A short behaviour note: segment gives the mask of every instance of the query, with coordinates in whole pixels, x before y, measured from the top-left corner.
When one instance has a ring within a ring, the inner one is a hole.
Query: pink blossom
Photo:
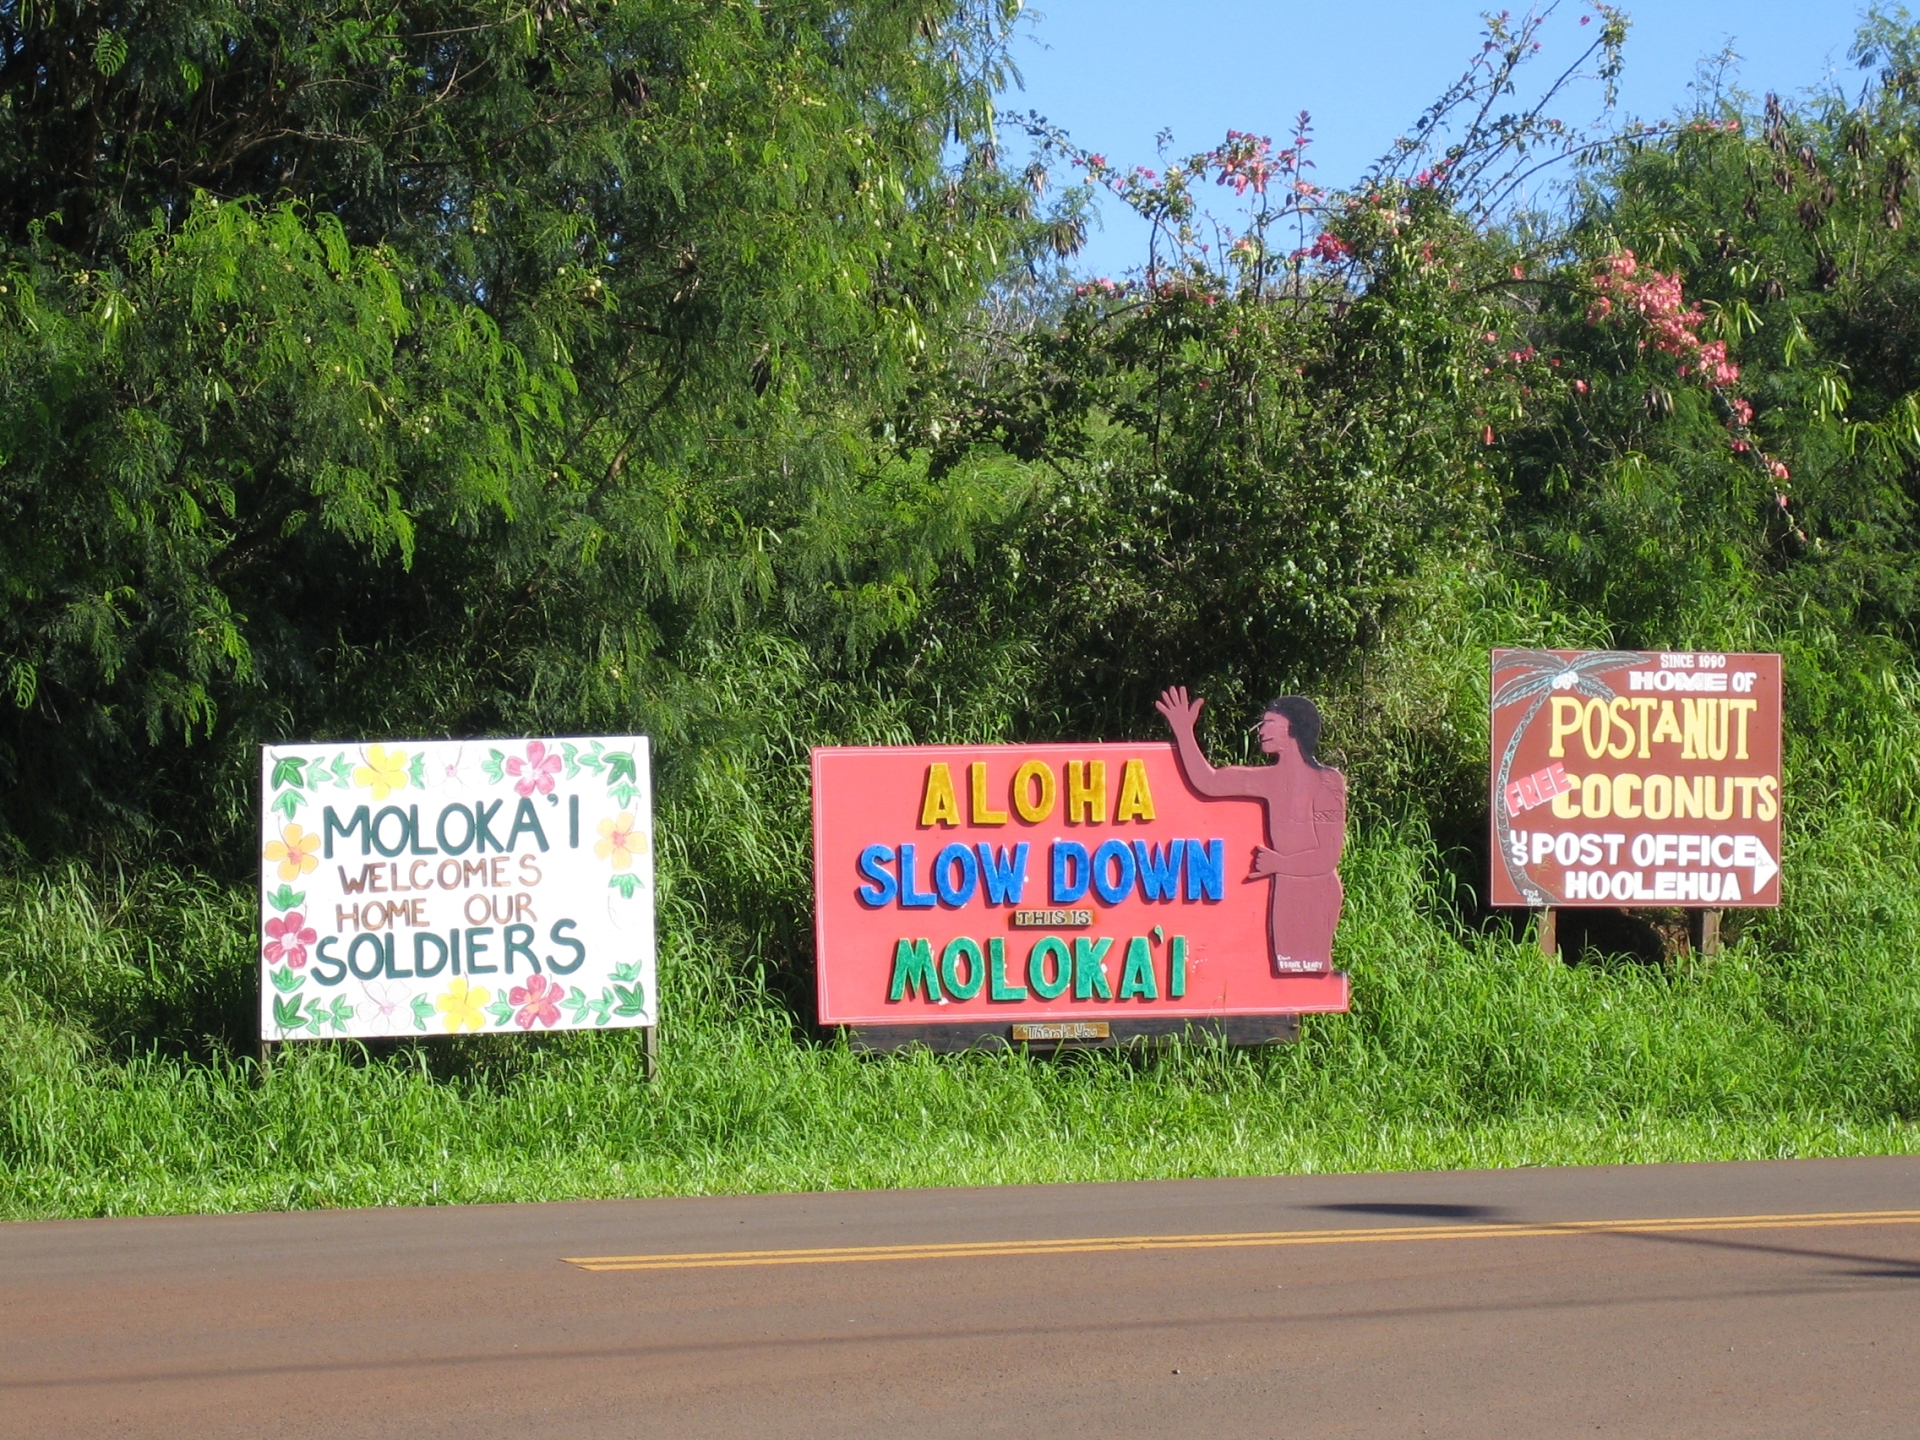
[[[307,947],[317,943],[317,932],[307,926],[302,913],[292,910],[283,917],[269,918],[264,925],[268,939],[263,948],[263,957],[270,963],[283,961],[294,968],[304,967],[307,960]]]
[[[561,988],[543,976],[536,975],[529,978],[525,985],[512,987],[507,995],[508,1003],[516,1008],[515,1023],[524,1030],[530,1030],[536,1022],[551,1027],[560,1019],[558,1003],[562,993]]]
[[[1337,235],[1323,231],[1317,238],[1306,254],[1316,259],[1329,263],[1334,263],[1350,258],[1352,254],[1350,246]]]
[[[1264,194],[1269,181],[1280,169],[1297,169],[1298,151],[1283,151],[1277,158],[1272,154],[1270,138],[1229,129],[1225,142],[1210,153],[1209,158],[1219,171],[1217,184],[1232,187],[1236,195],[1243,195],[1249,187],[1259,194]]]
[[[1769,464],[1769,472],[1774,479],[1784,482],[1791,478],[1789,469],[1785,464],[1773,459]]]
[[[1650,343],[1656,352],[1675,357],[1680,378],[1697,377],[1712,389],[1725,391],[1739,382],[1741,368],[1730,359],[1725,340],[1704,341],[1698,332],[1707,317],[1700,306],[1687,304],[1679,275],[1647,270],[1643,279],[1634,252],[1625,249],[1603,260],[1592,282],[1598,294],[1588,310],[1588,322],[1596,325],[1616,315],[1616,300],[1624,312],[1638,317],[1645,325],[1645,335],[1635,343],[1643,352]],[[1749,409],[1739,423],[1745,424],[1752,414]]]
[[[1576,393],[1584,395],[1588,393],[1590,388],[1588,382],[1583,379],[1577,379],[1573,381],[1573,388]]]
[[[536,793],[551,794],[554,788],[554,778],[561,770],[561,757],[556,753],[548,752],[543,742],[536,740],[530,742],[525,760],[518,757],[509,758],[505,767],[507,773],[518,778],[514,790],[523,797]]]

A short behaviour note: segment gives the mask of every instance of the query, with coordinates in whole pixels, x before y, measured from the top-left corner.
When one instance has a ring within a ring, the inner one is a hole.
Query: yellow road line
[[[1503,1239],[1599,1234],[1617,1235],[1920,1224],[1920,1210],[1879,1211],[1521,1223],[1495,1223],[1205,1234],[1042,1239],[796,1249],[563,1258],[565,1262],[593,1272],[844,1263],[874,1261],[1093,1254],[1133,1251],[1382,1243],[1416,1241]]]

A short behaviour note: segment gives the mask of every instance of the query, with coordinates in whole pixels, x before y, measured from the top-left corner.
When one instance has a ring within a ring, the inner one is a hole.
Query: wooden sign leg
[[[657,1078],[659,1065],[657,1033],[659,1028],[655,1025],[644,1027],[644,1039],[643,1046],[645,1078],[650,1082]]]
[[[1699,911],[1699,950],[1702,955],[1707,956],[1717,955],[1721,949],[1720,929],[1722,912],[1715,907]]]
[[[1557,956],[1559,949],[1557,934],[1557,912],[1551,907],[1543,907],[1535,911],[1536,933],[1540,952],[1543,956],[1552,957]]]

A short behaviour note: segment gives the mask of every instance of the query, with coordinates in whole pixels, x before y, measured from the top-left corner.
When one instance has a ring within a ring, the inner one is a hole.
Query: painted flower
[[[353,783],[358,787],[371,787],[375,801],[385,801],[391,792],[406,788],[409,782],[409,758],[403,750],[376,745],[369,746],[366,752],[367,764],[354,768]]]
[[[515,1023],[524,1030],[529,1030],[537,1023],[553,1027],[560,1018],[558,1004],[562,994],[561,988],[543,976],[536,975],[530,978],[525,985],[512,987],[508,995],[508,1002],[516,1008]]]
[[[483,1028],[485,1022],[484,1007],[489,998],[489,993],[484,987],[474,986],[461,977],[451,980],[448,990],[435,1000],[435,1009],[442,1013],[447,1033],[455,1033],[462,1029],[477,1031]]]
[[[294,968],[303,967],[307,960],[307,948],[317,941],[316,931],[308,926],[300,912],[292,911],[284,916],[267,919],[265,926],[267,940],[263,948],[263,956],[269,962],[284,962]]]
[[[506,773],[517,778],[515,791],[522,796],[530,796],[535,793],[550,794],[554,790],[555,777],[561,769],[560,755],[548,751],[541,740],[530,741],[525,759],[515,757],[508,759],[505,766]]]
[[[601,820],[597,828],[601,839],[596,843],[595,852],[600,859],[611,859],[613,869],[617,871],[629,870],[636,855],[645,855],[647,842],[645,833],[637,828],[633,814],[623,812],[616,817]]]
[[[263,857],[270,862],[277,862],[279,879],[290,881],[317,869],[321,837],[317,834],[306,832],[298,823],[289,823],[282,828],[280,840],[268,842],[263,851]]]

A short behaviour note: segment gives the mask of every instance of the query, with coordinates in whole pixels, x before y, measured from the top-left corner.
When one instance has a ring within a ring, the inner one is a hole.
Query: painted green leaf
[[[303,771],[306,763],[304,759],[296,757],[281,757],[276,760],[270,777],[273,788],[278,789],[289,784],[297,787],[305,784]]]
[[[502,999],[487,1007],[485,1012],[493,1018],[494,1023],[498,1026],[503,1026],[510,1022],[514,1014],[514,1008],[508,1001]]]
[[[418,752],[411,759],[408,772],[410,782],[415,789],[424,788],[424,752]]]
[[[505,755],[497,749],[490,749],[488,755],[481,768],[483,773],[489,781],[497,783],[503,778]]]
[[[283,967],[270,973],[271,980],[275,988],[285,994],[299,989],[305,977],[289,967]]]
[[[636,984],[630,987],[614,984],[613,989],[618,999],[615,1013],[624,1016],[633,1016],[645,1014],[645,999],[643,986]]]
[[[426,995],[414,995],[411,1001],[412,1017],[416,1030],[425,1031],[427,1022],[435,1013],[433,1003]]]
[[[613,995],[604,989],[602,994],[598,999],[591,1001],[588,1007],[593,1016],[595,1025],[604,1025],[610,1022]]]
[[[630,751],[610,752],[607,756],[607,778],[610,784],[621,781],[637,781],[636,760]]]
[[[295,995],[287,1000],[275,995],[273,1002],[274,1022],[280,1030],[287,1031],[301,1028],[305,1022],[303,1017],[301,996]]]
[[[267,903],[273,908],[283,912],[301,905],[305,899],[305,892],[294,892],[289,885],[282,883],[279,888],[266,896]]]
[[[613,802],[623,809],[631,807],[639,794],[637,787],[631,784],[623,783],[610,787],[609,795]]]
[[[336,996],[327,1017],[336,1031],[344,1031],[355,1013],[354,1008],[347,1000],[345,996]]]
[[[292,819],[297,808],[305,803],[305,796],[301,791],[294,789],[287,789],[282,791],[275,797],[270,806],[271,810]]]
[[[612,973],[613,980],[623,982],[632,982],[639,978],[641,971],[640,962],[622,962],[616,966]]]
[[[331,770],[335,784],[342,788],[350,788],[354,766],[351,760],[345,753],[336,755],[332,763]]]
[[[565,769],[566,777],[570,779],[577,777],[580,769],[577,758],[578,754],[577,747],[564,741],[561,746]]]
[[[629,899],[633,898],[639,883],[639,877],[630,873],[616,873],[609,879],[609,888],[615,889],[625,898]]]

